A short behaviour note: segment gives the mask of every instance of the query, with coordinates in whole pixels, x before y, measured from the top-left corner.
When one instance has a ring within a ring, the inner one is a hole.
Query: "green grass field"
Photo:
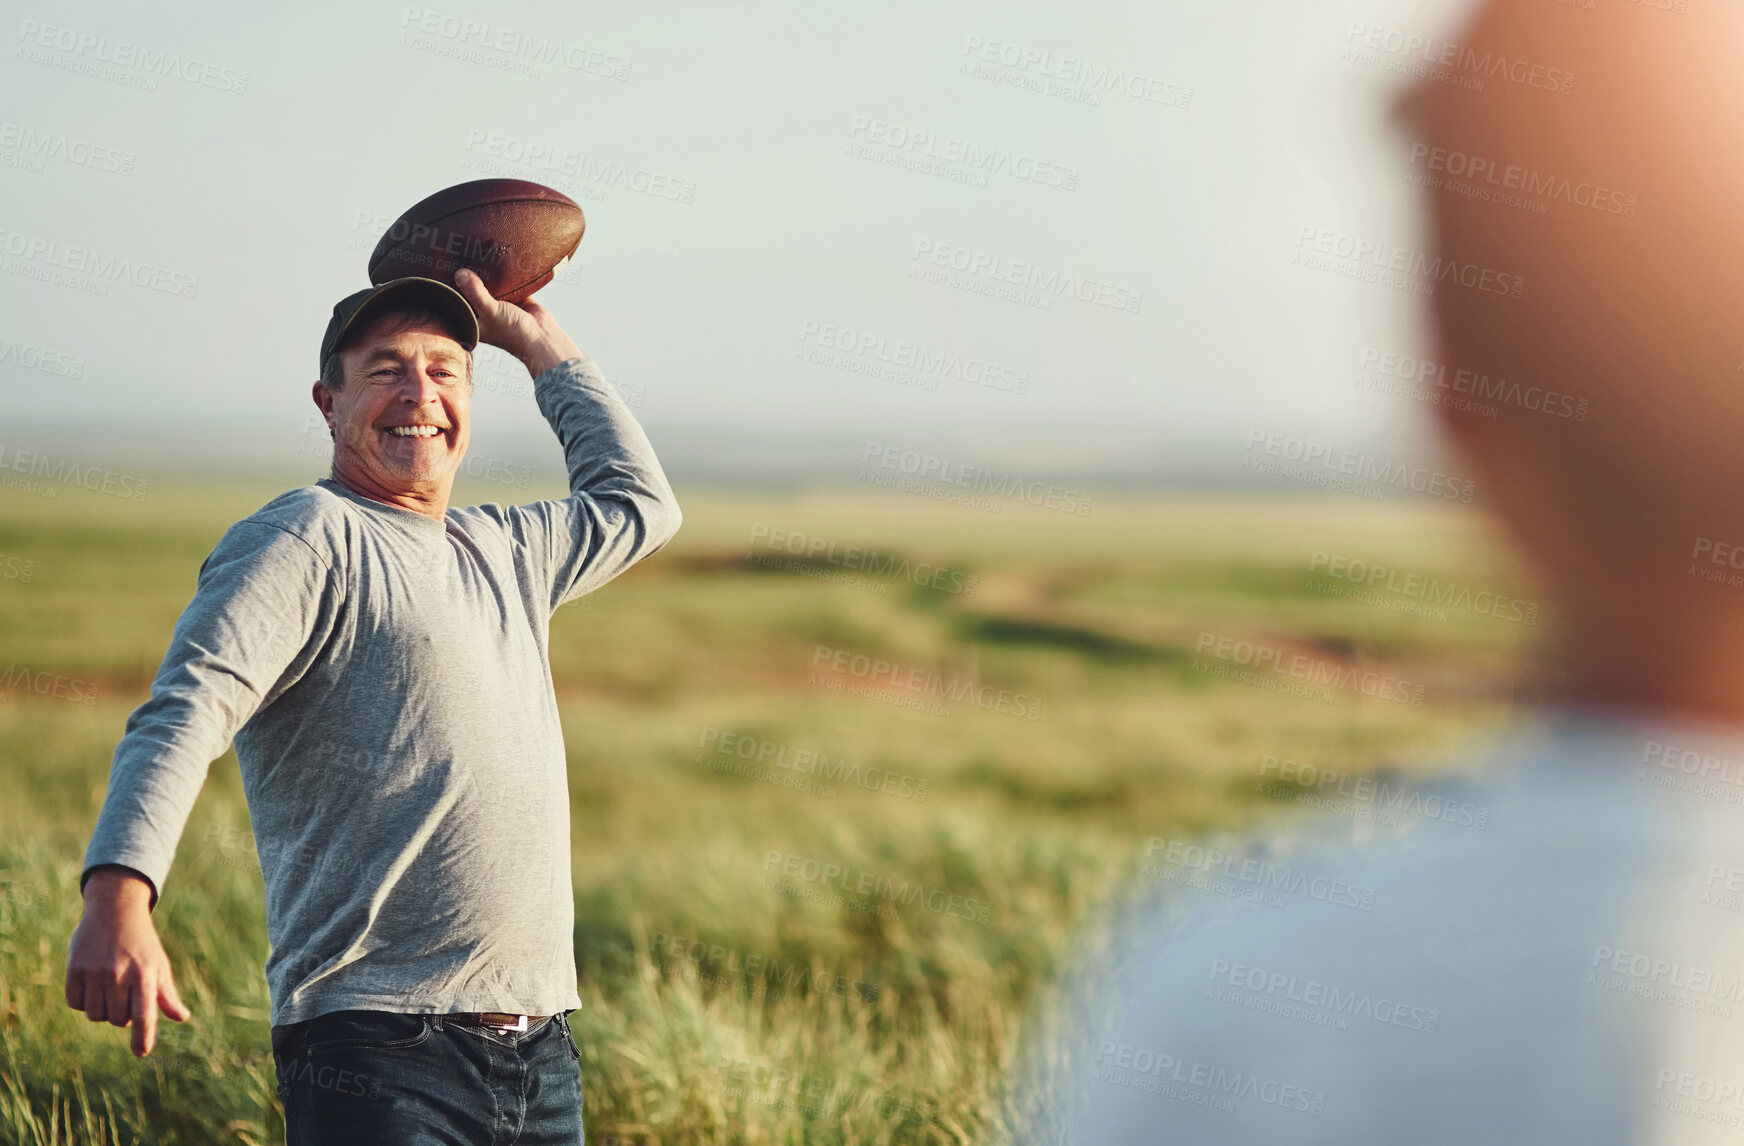
[[[1035,1097],[1009,1083],[1077,941],[1138,885],[1148,838],[1267,828],[1301,813],[1257,783],[1267,754],[1352,771],[1434,769],[1503,719],[1537,627],[1468,606],[1414,616],[1411,595],[1377,587],[1366,600],[1332,592],[1313,554],[1355,558],[1479,591],[1521,585],[1482,522],[1460,506],[1342,500],[1100,497],[1088,518],[1013,506],[996,515],[893,493],[757,494],[681,490],[687,525],[664,553],[552,620],[553,663],[568,744],[583,1079],[591,1143],[1000,1142]],[[66,1009],[61,990],[67,939],[78,918],[80,864],[125,717],[144,696],[202,560],[226,526],[295,481],[272,485],[156,483],[143,503],[67,488],[55,499],[0,491],[0,1113],[0,1139],[21,1142],[265,1143],[283,1140],[269,1048],[262,885],[233,754],[214,763],[155,915],[194,1020],[166,1027],[150,1060],[132,1059],[123,1033]],[[1350,669],[1423,687],[1421,707],[1331,684],[1308,698],[1213,674],[1205,636],[1264,645],[1336,674]],[[856,655],[1010,691],[1017,713],[900,689],[864,696]],[[839,903],[802,874],[828,864],[928,892]],[[807,559],[767,545],[779,529],[839,546]],[[849,544],[911,561],[908,577],[877,559],[841,555]],[[461,488],[457,503],[501,499],[500,486]]]

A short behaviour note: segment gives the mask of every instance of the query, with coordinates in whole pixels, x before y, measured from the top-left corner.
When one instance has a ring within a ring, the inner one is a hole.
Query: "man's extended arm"
[[[82,885],[85,912],[68,946],[66,1001],[93,1021],[133,1027],[133,1053],[147,1055],[154,1043],[157,1008],[179,1022],[189,1014],[176,994],[170,967],[150,917],[188,816],[213,759],[222,753],[238,728],[282,686],[322,612],[331,612],[330,569],[301,538],[260,522],[242,522],[228,531],[202,567],[195,597],[181,616],[149,699],[131,714],[112,763],[108,791],[87,853]]]

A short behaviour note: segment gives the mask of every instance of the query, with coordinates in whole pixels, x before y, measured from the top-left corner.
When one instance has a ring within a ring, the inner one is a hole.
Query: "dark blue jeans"
[[[584,1144],[578,1052],[564,1014],[556,1015],[523,1033],[503,1033],[458,1023],[440,1016],[352,1010],[272,1029],[279,1094],[286,1112],[288,1146],[329,1146],[353,1143],[381,1146],[448,1146]]]

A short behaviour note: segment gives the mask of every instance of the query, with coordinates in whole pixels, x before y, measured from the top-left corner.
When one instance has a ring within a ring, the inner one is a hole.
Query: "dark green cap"
[[[331,358],[338,352],[348,335],[359,329],[370,319],[388,310],[408,308],[427,309],[442,318],[455,338],[470,352],[478,345],[479,326],[476,314],[464,297],[454,288],[436,279],[417,277],[403,277],[350,294],[335,305],[320,349],[320,371],[324,373]]]

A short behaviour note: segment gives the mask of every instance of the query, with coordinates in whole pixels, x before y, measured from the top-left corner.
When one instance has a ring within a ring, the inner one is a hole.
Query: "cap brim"
[[[452,333],[459,335],[457,339],[469,352],[475,349],[479,341],[480,329],[476,314],[467,301],[455,288],[435,279],[412,276],[391,280],[378,286],[355,308],[337,333],[332,354],[338,354],[348,336],[385,310],[389,301],[399,308],[411,303],[421,303],[448,320]]]

